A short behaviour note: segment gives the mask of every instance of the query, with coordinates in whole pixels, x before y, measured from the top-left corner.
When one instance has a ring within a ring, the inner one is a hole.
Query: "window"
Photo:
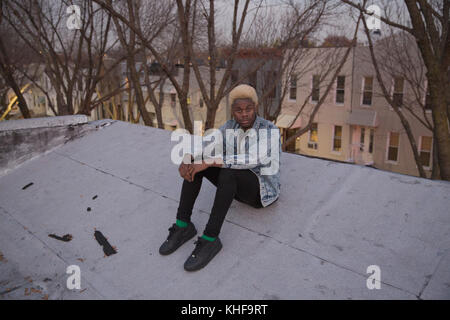
[[[336,82],[337,80],[336,93],[336,103],[342,104],[344,103],[345,93],[345,76],[338,76]]]
[[[361,128],[360,137],[360,151],[364,151],[364,147],[365,133],[365,128]]]
[[[320,78],[318,75],[314,75],[312,81],[312,90],[311,101],[316,102],[320,101],[319,100],[320,94],[320,89],[319,84],[320,86]]]
[[[342,139],[342,126],[334,126],[334,130],[333,145],[333,151],[335,151],[340,152],[342,147],[341,145]]]
[[[363,84],[363,92],[362,105],[370,106],[372,105],[373,85],[373,77],[364,77]]]
[[[37,105],[34,105],[40,109],[44,108],[45,109],[47,105],[46,104],[46,97],[44,96],[37,96]]]
[[[318,124],[316,123],[312,123],[309,133],[309,137],[308,148],[317,150],[318,146]]]
[[[387,160],[390,161],[397,162],[398,160],[399,139],[399,133],[394,132],[390,132],[389,136],[388,147],[388,151]]]
[[[420,145],[420,158],[421,164],[425,167],[430,167],[430,163],[432,146],[432,137],[428,136],[421,136]]]
[[[403,95],[404,83],[404,79],[401,77],[397,77],[394,79],[394,83],[393,100],[394,105],[398,107],[401,107],[403,103]]]
[[[290,79],[290,86],[289,99],[294,100],[296,100],[297,96],[297,75],[295,74],[293,74]]]
[[[202,108],[203,108],[204,103],[202,98],[200,98],[199,103],[199,107]]]
[[[174,104],[176,103],[176,94],[172,93],[171,95],[170,93],[171,103]]]
[[[369,147],[369,153],[373,153],[374,136],[374,129],[370,129]]]

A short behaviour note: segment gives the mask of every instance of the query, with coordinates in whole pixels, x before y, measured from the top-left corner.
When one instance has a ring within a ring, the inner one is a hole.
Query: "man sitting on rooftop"
[[[255,89],[248,85],[239,85],[230,92],[231,111],[234,119],[228,121],[219,129],[221,133],[224,153],[213,162],[204,160],[205,156],[199,162],[189,163],[182,162],[179,167],[179,173],[184,180],[182,186],[180,200],[175,222],[169,229],[169,236],[159,249],[160,255],[167,255],[173,252],[197,234],[197,230],[191,220],[192,211],[204,176],[217,187],[214,202],[209,219],[202,236],[197,238],[195,249],[185,262],[184,267],[186,271],[194,271],[205,267],[222,248],[222,244],[218,236],[233,199],[256,208],[267,207],[278,199],[280,193],[279,170],[279,161],[281,150],[279,130],[273,123],[257,115],[258,98]],[[250,150],[250,155],[246,154],[246,150]],[[250,139],[250,132],[254,139]],[[256,146],[259,151],[256,155]]]

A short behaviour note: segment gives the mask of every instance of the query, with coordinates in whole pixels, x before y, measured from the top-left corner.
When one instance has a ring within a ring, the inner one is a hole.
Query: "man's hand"
[[[182,162],[179,167],[179,171],[180,175],[183,179],[188,180],[190,183],[191,181],[191,173],[193,169],[192,164],[187,164]]]
[[[203,162],[199,164],[194,164],[196,163],[189,165],[191,166],[190,175],[190,180],[188,181],[193,181],[195,177],[195,174],[202,171],[207,169],[210,165],[206,163],[203,160]]]
[[[207,168],[212,166],[215,167],[222,167],[223,162],[222,159],[215,159],[207,162],[203,161],[203,162],[198,164],[194,163],[184,163],[184,161],[180,164],[179,169],[180,176],[184,179],[190,182],[194,181],[195,175],[195,174],[202,171],[207,169]],[[193,161],[193,159],[190,160]]]

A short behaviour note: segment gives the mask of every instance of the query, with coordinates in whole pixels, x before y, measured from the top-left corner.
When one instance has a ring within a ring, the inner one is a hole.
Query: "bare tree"
[[[328,95],[343,67],[352,49],[356,44],[358,31],[362,16],[362,14],[360,14],[357,21],[351,46],[344,48],[327,48],[323,51],[327,53],[324,59],[317,56],[313,56],[313,60],[317,63],[317,61],[324,61],[319,68],[322,71],[317,75],[316,86],[320,89],[317,103],[313,106],[312,110],[307,110],[308,103],[312,95],[315,94],[313,89],[309,95],[304,100],[298,111],[293,123],[295,122],[302,113],[306,113],[308,117],[308,123],[303,127],[298,130],[283,143],[283,150],[286,150],[289,145],[294,142],[296,138],[309,131],[317,113],[325,101]],[[321,90],[322,87],[325,90]]]
[[[258,48],[263,48],[271,45],[277,49],[277,53],[273,58],[278,61],[273,69],[266,74],[263,78],[263,89],[261,101],[263,105],[264,117],[270,120],[275,120],[280,113],[283,102],[290,88],[289,84],[294,77],[300,78],[306,72],[308,68],[301,70],[301,66],[304,61],[310,57],[312,42],[316,33],[322,29],[326,24],[326,20],[335,14],[338,5],[335,1],[313,0],[299,2],[297,1],[290,0],[282,2],[284,10],[278,13],[281,16],[275,16],[272,10],[265,14],[262,13],[255,18],[254,28],[246,36],[246,42],[251,43]],[[278,84],[280,93],[277,98],[276,92]],[[318,53],[317,59],[321,58],[322,53]],[[274,99],[277,103],[274,107],[273,103]]]
[[[179,96],[180,106],[184,122],[184,126],[189,132],[193,133],[193,128],[188,109],[188,101],[190,69],[191,55],[185,50],[182,82],[181,84],[172,71],[171,65],[166,64],[160,49],[146,37],[140,29],[135,25],[134,21],[130,21],[127,17],[123,15],[115,9],[110,1],[98,0],[92,0],[97,3],[113,17],[116,18],[129,28],[129,32],[134,33],[141,43],[151,54],[157,61],[161,61],[161,67],[173,85]],[[180,4],[183,6],[183,10],[178,10],[178,21],[187,30],[196,29],[192,12],[193,6],[191,1],[187,0],[185,4]]]
[[[5,3],[1,0],[0,3],[0,73],[4,79],[5,83],[13,90],[17,97],[18,103],[19,108],[24,118],[30,118],[31,116],[28,106],[20,88],[20,83],[18,83],[15,73],[15,63],[11,59],[10,52],[8,52],[8,48],[10,49],[13,44],[13,41],[9,41],[9,43],[5,41],[5,36],[10,34],[11,29],[6,26],[3,19],[4,13],[4,9]],[[7,92],[6,90],[3,96],[6,96]],[[18,52],[14,52],[14,54]]]
[[[384,2],[384,15],[378,18],[387,25],[406,32],[412,35],[416,41],[427,70],[426,74],[429,88],[433,123],[439,162],[441,177],[445,180],[450,180],[450,130],[449,126],[450,112],[450,91],[448,77],[450,58],[450,25],[449,20],[450,2],[445,0],[428,1],[422,0],[404,0],[403,5],[398,6],[398,2]],[[340,0],[366,14],[373,14],[368,13],[365,6],[350,0]],[[409,15],[409,19],[404,19],[405,15]],[[392,12],[400,13],[394,16]]]
[[[156,43],[161,53],[160,56],[165,61],[156,61],[152,58],[152,63],[146,62],[141,65],[141,68],[144,73],[144,78],[147,94],[146,101],[150,101],[154,107],[158,126],[162,130],[164,127],[162,112],[165,99],[165,85],[168,78],[161,68],[161,64],[168,66],[170,72],[173,74],[177,72],[174,62],[180,55],[179,45],[180,41],[180,34],[178,26],[176,22],[176,16],[173,12],[175,5],[174,1],[154,1],[141,4],[140,14],[136,16],[136,28],[142,34],[147,36],[150,42]],[[142,52],[142,56],[148,58],[151,54],[144,45],[140,45]]]
[[[94,6],[92,1],[84,0],[76,2],[81,6],[81,24],[78,30],[69,30],[66,25],[66,9],[74,1],[66,1],[58,2],[41,0],[37,1],[26,1],[10,0],[5,6],[5,11],[3,16],[15,33],[40,60],[45,66],[45,73],[50,80],[51,86],[47,89],[54,91],[56,98],[56,107],[58,115],[79,113],[90,114],[97,89],[97,84],[119,63],[120,59],[107,70],[104,66],[104,61],[110,49],[114,46],[114,42],[109,42],[111,18],[105,15]],[[29,68],[23,68],[23,73],[49,97],[49,92],[35,81],[29,72]],[[50,104],[52,99],[48,99]]]
[[[152,126],[153,122],[152,115],[146,110],[143,92],[141,87],[140,76],[136,67],[136,33],[129,32],[129,37],[117,17],[113,16],[113,19],[120,42],[122,46],[126,51],[127,60],[127,68],[131,79],[129,79],[135,94],[137,106],[142,117],[145,125]],[[121,10],[126,12],[123,14],[128,14],[128,20],[133,23],[134,23],[139,15],[140,3],[139,1],[135,1],[127,0],[125,6]],[[113,0],[109,0],[108,3],[111,7]]]
[[[239,48],[240,41],[242,36],[244,25],[249,10],[250,0],[245,0],[240,16],[239,13],[239,1],[234,0],[233,15],[231,26],[231,42],[228,46],[226,61],[226,67],[222,78],[218,84],[216,71],[219,65],[219,57],[216,33],[216,10],[214,0],[204,1],[206,0],[199,0],[199,4],[201,15],[205,19],[207,26],[207,46],[208,58],[209,76],[205,80],[196,60],[192,60],[192,66],[204,101],[207,108],[205,130],[214,127],[216,112],[221,101],[232,88],[229,83],[231,73]],[[188,49],[189,55],[192,57],[198,49],[193,40],[195,31],[193,28],[190,33],[183,20],[181,25],[182,42],[184,47]],[[183,1],[177,0],[177,3],[179,12],[183,12]],[[209,83],[209,88],[206,87]]]

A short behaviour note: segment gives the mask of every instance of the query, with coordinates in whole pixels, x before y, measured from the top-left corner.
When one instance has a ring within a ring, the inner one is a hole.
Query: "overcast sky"
[[[331,34],[345,35],[349,38],[353,38],[354,29],[358,17],[358,13],[356,9],[352,9],[347,5],[344,5],[336,12],[334,17],[326,21],[327,26],[323,27],[320,33],[316,35],[319,39],[323,39],[326,35]],[[269,13],[275,16],[280,16],[286,6],[283,0],[252,0],[245,26],[248,28],[254,19],[254,15],[258,13],[267,14]],[[230,38],[232,24],[234,0],[216,0],[215,4],[218,12],[217,17],[217,29],[223,31]],[[391,16],[395,15],[394,19],[398,22],[399,15],[392,10],[396,5],[403,7],[403,0],[368,0],[368,5],[376,5],[380,7],[382,16]],[[366,38],[361,26],[358,36],[359,42],[364,42]],[[382,34],[387,34],[385,25],[381,23]],[[240,9],[239,14],[241,14],[245,1],[240,1]],[[403,14],[399,16],[403,19],[408,18]],[[255,10],[261,2],[262,8]],[[361,1],[355,0],[356,3]],[[300,2],[304,0],[297,0]]]

